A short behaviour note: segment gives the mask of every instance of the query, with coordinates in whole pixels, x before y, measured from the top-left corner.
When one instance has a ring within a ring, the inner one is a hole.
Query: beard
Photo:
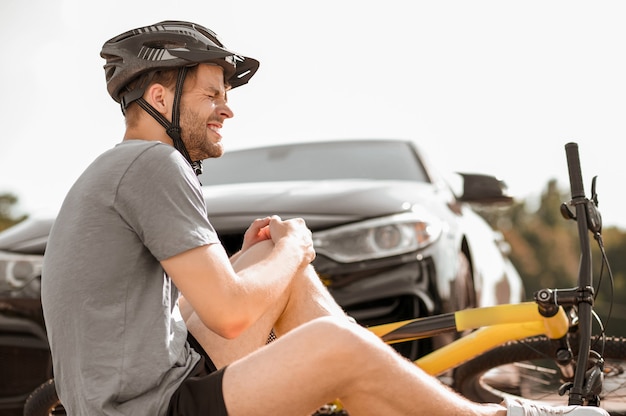
[[[210,132],[207,126],[208,121],[204,120],[198,113],[188,108],[181,105],[180,125],[181,127],[181,137],[192,161],[203,160],[209,158],[219,158],[223,153],[223,148],[220,142],[216,143],[212,142],[209,136]]]

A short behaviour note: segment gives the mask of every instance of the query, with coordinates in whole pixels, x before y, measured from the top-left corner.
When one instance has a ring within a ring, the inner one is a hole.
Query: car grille
[[[48,379],[52,377],[52,365],[49,348],[43,327],[43,319],[41,315],[41,308],[38,299],[0,299],[0,367],[2,371],[2,377],[0,377],[0,410],[20,409],[28,396],[35,388]],[[19,316],[14,313],[15,309],[19,309]]]

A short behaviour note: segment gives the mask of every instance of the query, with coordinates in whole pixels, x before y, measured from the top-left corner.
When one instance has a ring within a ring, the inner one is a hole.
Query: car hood
[[[257,218],[269,215],[279,215],[284,218],[299,217],[305,218],[309,227],[316,231],[351,222],[409,211],[417,203],[428,206],[434,203],[436,190],[431,184],[400,181],[331,180],[327,181],[303,181],[235,184],[204,187],[208,215],[215,228],[220,232],[239,231]],[[0,250],[30,254],[43,254],[54,218],[30,218],[0,233]]]
[[[345,223],[408,211],[417,202],[428,204],[428,201],[433,201],[434,188],[431,184],[402,181],[337,180],[324,181],[293,181],[220,185],[203,187],[209,217],[215,228],[228,231],[241,228],[242,224],[248,224],[255,218],[274,214],[285,218],[294,217],[304,217],[307,221],[307,225],[314,231]]]
[[[29,254],[43,254],[45,248],[49,233],[54,222],[54,218],[29,218],[0,233],[0,250]]]

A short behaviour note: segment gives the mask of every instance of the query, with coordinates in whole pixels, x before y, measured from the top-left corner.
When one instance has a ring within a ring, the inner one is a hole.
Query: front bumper
[[[421,257],[417,252],[389,258],[348,264],[338,263],[324,256],[319,255],[313,264],[334,298],[345,311],[362,325],[369,326],[433,315],[441,312],[441,303],[436,286],[436,271],[431,257]],[[430,349],[428,340],[420,340],[393,345],[400,353],[410,359],[415,359]]]

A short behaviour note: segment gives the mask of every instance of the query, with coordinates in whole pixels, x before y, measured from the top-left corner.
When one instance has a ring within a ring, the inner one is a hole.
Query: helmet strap
[[[181,67],[178,73],[174,96],[172,112],[172,121],[170,122],[160,113],[153,108],[142,96],[136,100],[141,107],[165,128],[166,132],[173,142],[174,147],[179,151],[192,167],[196,175],[202,174],[202,165],[201,161],[192,161],[188,152],[181,138],[180,117],[180,101],[182,94],[183,86],[187,71],[187,67]]]

